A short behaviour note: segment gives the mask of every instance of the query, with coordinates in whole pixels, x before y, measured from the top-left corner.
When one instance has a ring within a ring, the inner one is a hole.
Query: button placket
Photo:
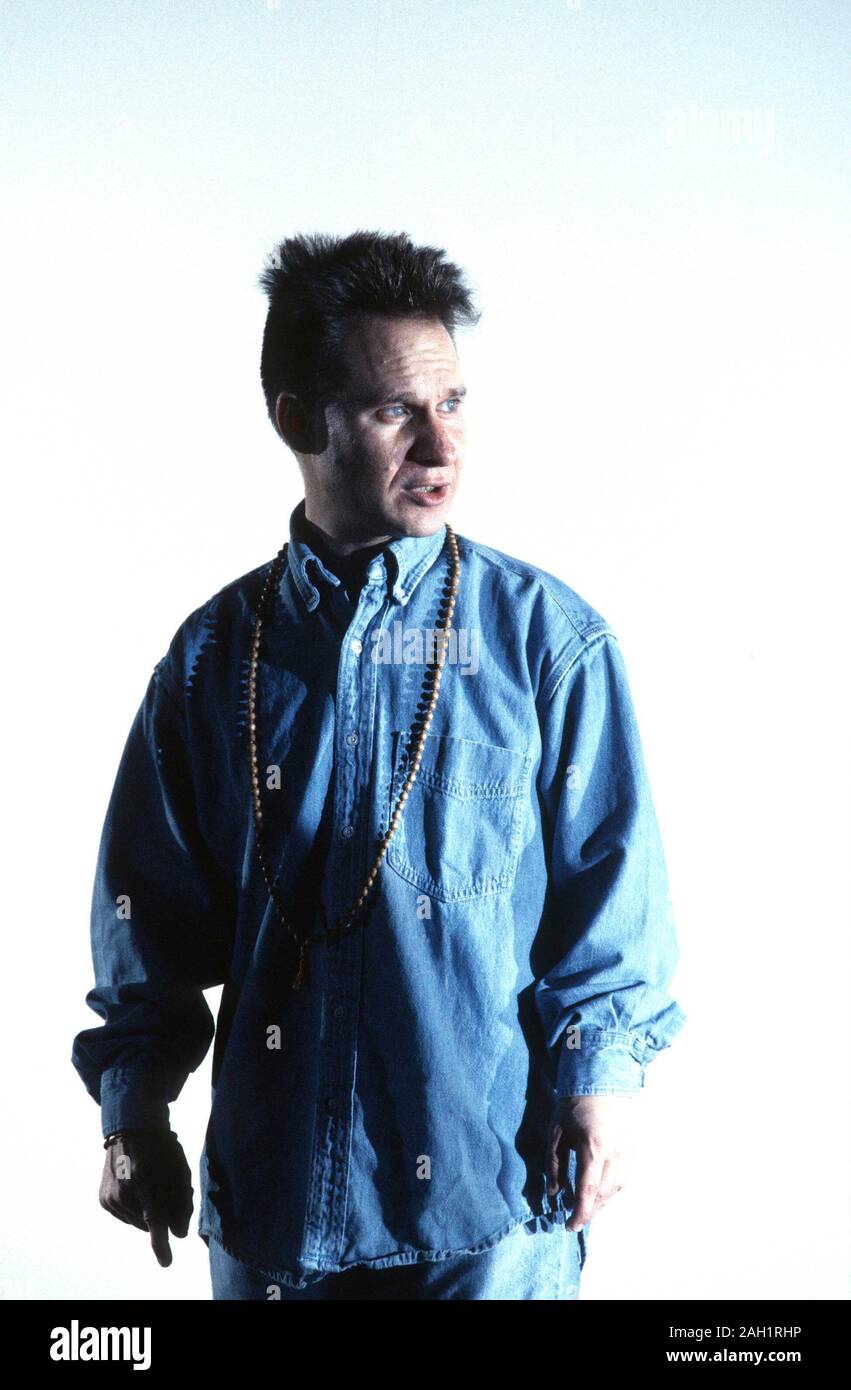
[[[323,1269],[338,1264],[344,1235],[351,1125],[351,1099],[354,1087],[361,950],[359,931],[328,942],[326,979],[329,1000],[334,1000],[320,1044],[320,1075],[308,1216],[303,1257]],[[351,625],[341,641],[335,707],[335,821],[338,841],[351,847],[342,856],[332,894],[340,899],[334,910],[347,904],[360,880],[359,833],[370,818],[362,812],[360,788],[369,789],[369,769],[362,764],[371,742],[362,726],[371,709],[371,688],[362,668],[364,640],[382,605],[380,586],[365,586]]]

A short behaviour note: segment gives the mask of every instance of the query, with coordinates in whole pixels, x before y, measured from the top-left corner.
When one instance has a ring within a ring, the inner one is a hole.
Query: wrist
[[[141,1134],[153,1134],[160,1133],[164,1135],[174,1133],[170,1130],[162,1127],[129,1127],[111,1132],[105,1139],[103,1145],[104,1149],[107,1149],[126,1136],[131,1136]]]

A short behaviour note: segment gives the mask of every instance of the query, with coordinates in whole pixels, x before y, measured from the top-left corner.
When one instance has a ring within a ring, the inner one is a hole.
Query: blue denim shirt
[[[101,1109],[103,1131],[169,1123],[168,1107],[209,1050],[215,1027],[203,990],[224,985],[213,1050],[212,1105],[201,1162],[200,1232],[281,1282],[299,1287],[356,1263],[384,1267],[490,1247],[522,1222],[565,1222],[571,1209],[569,1190],[546,1194],[545,1139],[557,1096],[631,1093],[644,1086],[646,1066],[680,1029],[686,1016],[667,990],[678,955],[665,864],[622,654],[607,622],[558,577],[459,534],[461,575],[445,667],[418,774],[374,884],[361,930],[309,948],[310,986],[293,991],[296,955],[274,911],[258,865],[251,808],[246,711],[251,624],[268,563],[226,586],[182,623],[153,674],[128,737],[106,817],[96,871],[91,925],[95,983],[86,1000],[104,1022],[76,1036],[72,1062]],[[304,501],[292,512],[286,565],[264,622],[257,695],[257,738],[267,851],[280,897],[308,924],[319,894],[328,921],[350,908],[363,886],[407,774],[407,752],[452,562],[444,526],[431,537],[398,537],[371,559],[356,601],[304,540]]]

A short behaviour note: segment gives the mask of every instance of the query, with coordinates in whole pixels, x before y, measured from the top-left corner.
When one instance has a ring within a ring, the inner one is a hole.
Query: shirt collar
[[[434,534],[422,537],[410,536],[398,537],[387,543],[383,551],[374,557],[367,570],[366,585],[391,582],[393,599],[405,605],[417,585],[436,559],[444,544],[447,533],[445,523]],[[320,603],[321,592],[311,575],[321,584],[337,587],[342,583],[339,577],[330,571],[311,547],[304,534],[302,522],[305,518],[306,504],[302,498],[290,515],[287,555],[290,574],[309,612]],[[387,577],[384,560],[385,555],[389,556],[391,574]]]

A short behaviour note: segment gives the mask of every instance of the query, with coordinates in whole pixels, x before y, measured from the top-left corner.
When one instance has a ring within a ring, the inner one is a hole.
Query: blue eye
[[[378,418],[388,422],[397,420],[409,414],[408,407],[402,403],[394,403],[381,408],[377,413]],[[462,403],[462,397],[453,397],[441,402],[439,409],[442,413],[455,414]]]

